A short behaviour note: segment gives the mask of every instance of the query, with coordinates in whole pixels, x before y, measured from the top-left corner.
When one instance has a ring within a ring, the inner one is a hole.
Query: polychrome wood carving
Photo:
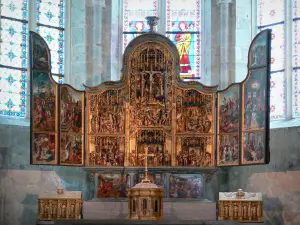
[[[32,164],[51,164],[72,165],[103,168],[108,167],[140,167],[145,165],[146,152],[148,165],[152,167],[172,166],[183,167],[202,167],[229,166],[245,164],[260,164],[267,163],[269,158],[268,142],[269,132],[269,76],[270,30],[260,32],[251,44],[249,52],[248,75],[244,81],[230,86],[225,90],[217,91],[217,87],[208,87],[194,81],[185,82],[180,79],[180,57],[176,46],[165,36],[153,32],[136,37],[126,49],[124,54],[121,80],[116,82],[105,82],[97,86],[91,87],[85,86],[86,91],[78,91],[67,85],[58,84],[52,80],[50,69],[50,53],[47,46],[39,35],[31,32],[31,55],[32,75],[31,95],[32,105],[31,109],[32,117],[31,129],[32,141]]]

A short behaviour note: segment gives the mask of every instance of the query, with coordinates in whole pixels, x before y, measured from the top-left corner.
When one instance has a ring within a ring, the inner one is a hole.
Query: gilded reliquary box
[[[219,204],[218,202],[219,211],[218,220],[237,220],[241,222],[251,222],[255,223],[260,222],[264,222],[263,209],[262,193],[237,192],[219,192]]]
[[[39,196],[38,201],[38,220],[46,220],[69,219],[82,219],[82,193],[78,191],[74,191],[72,192],[64,192],[60,194],[56,192],[45,192]]]

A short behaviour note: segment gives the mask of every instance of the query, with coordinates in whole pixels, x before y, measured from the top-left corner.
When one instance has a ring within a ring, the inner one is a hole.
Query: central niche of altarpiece
[[[177,52],[167,43],[155,41],[150,41],[135,45],[125,53],[124,62],[123,76],[120,82],[107,82],[95,89],[87,91],[87,146],[87,166],[144,166],[147,151],[148,166],[189,166],[214,167],[214,100],[214,91],[208,88],[204,91],[202,86],[198,83],[191,82],[189,85],[180,81],[178,66],[179,61]]]

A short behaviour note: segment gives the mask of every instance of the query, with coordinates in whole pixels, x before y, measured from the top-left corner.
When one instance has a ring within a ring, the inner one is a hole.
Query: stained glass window
[[[285,48],[284,44],[285,40],[284,31],[284,19],[285,15],[284,6],[284,0],[257,0],[258,6],[257,8],[258,12],[257,23],[259,32],[264,29],[272,29],[271,56],[271,83],[270,106],[270,117],[272,120],[281,119],[285,119],[285,98],[284,93],[285,81],[284,77],[285,57]]]
[[[293,109],[294,117],[300,117],[300,97],[299,99],[300,91],[300,87],[299,83],[300,73],[300,33],[299,34],[300,26],[300,0],[293,0],[293,9],[292,13],[293,17],[293,29],[292,33],[293,41],[292,39],[293,47],[292,53],[293,79]]]
[[[140,34],[139,32],[145,32],[149,31],[149,27],[145,19],[145,17],[150,16],[157,16],[157,11],[158,7],[157,0],[123,0],[123,51],[124,51],[129,42]]]
[[[65,21],[64,23],[65,4],[63,0],[36,0],[37,8],[37,14],[36,18],[37,24],[37,31],[46,41],[51,51],[51,71],[54,79],[61,83],[63,82],[64,68],[64,27]]]
[[[276,120],[285,118],[285,97],[284,90],[285,86],[284,77],[284,72],[280,72],[276,73],[271,73],[270,90],[270,119],[272,120]]]
[[[173,42],[176,46],[178,50],[180,57],[180,61],[181,77],[191,79],[200,79],[200,70],[201,66],[200,62],[201,58],[201,50],[200,33],[201,21],[200,0],[176,0],[174,1],[167,1],[166,12],[166,29],[167,35]]]
[[[27,0],[1,0],[1,27],[0,31],[1,33],[0,56],[0,115],[21,117],[25,117],[26,107],[27,65],[28,39],[28,4]]]

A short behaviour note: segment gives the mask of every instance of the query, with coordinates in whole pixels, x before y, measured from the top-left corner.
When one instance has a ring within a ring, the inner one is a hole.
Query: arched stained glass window
[[[28,4],[27,0],[1,0],[1,24],[0,63],[0,115],[20,117],[25,117],[26,107],[27,69],[28,35]]]
[[[165,34],[176,45],[180,55],[180,64],[182,78],[189,79],[200,79],[201,67],[201,0],[123,0],[123,52],[131,40],[144,32],[150,31],[145,19],[146,16],[158,16],[162,22],[159,24],[166,23],[162,26],[158,26],[157,32]],[[163,7],[158,7],[159,5]]]
[[[169,37],[177,47],[180,57],[180,61],[181,77],[185,78],[200,79],[201,60],[201,50],[200,33],[201,21],[200,0],[182,0],[180,1],[167,1],[166,12],[166,29],[167,37]]]
[[[292,35],[293,39],[292,43],[293,43],[292,47],[293,49],[292,53],[293,59],[292,58],[293,74],[293,107],[294,117],[300,117],[300,97],[299,99],[300,91],[300,82],[299,84],[300,78],[300,0],[293,0],[293,9],[292,13],[293,17],[293,26]]]
[[[29,30],[34,28],[29,26],[28,19],[30,15],[34,15],[34,12],[29,11],[29,0],[1,0],[1,10],[0,49],[0,115],[25,118],[26,114],[27,77],[28,53],[28,38]],[[63,82],[64,68],[64,17],[65,5],[63,0],[33,0],[35,4],[36,14],[36,27],[39,34],[44,37],[50,48],[51,52],[51,59],[53,78],[58,82]]]
[[[51,51],[51,70],[53,77],[57,82],[62,83],[64,74],[64,27],[65,23],[64,18],[65,8],[65,4],[63,0],[36,0],[37,8],[37,14],[36,18],[37,26],[37,31],[46,41]]]
[[[285,101],[284,90],[285,86],[284,77],[284,57],[285,53],[284,44],[284,6],[284,0],[258,0],[258,22],[257,20],[258,27],[258,31],[265,29],[272,29],[271,57],[271,83],[270,106],[270,116],[271,120],[280,119],[285,119]]]
[[[129,42],[136,37],[142,33],[139,32],[145,32],[149,31],[149,27],[145,19],[145,17],[150,16],[157,16],[157,12],[158,6],[157,0],[124,0],[123,3],[123,51],[124,51]]]

